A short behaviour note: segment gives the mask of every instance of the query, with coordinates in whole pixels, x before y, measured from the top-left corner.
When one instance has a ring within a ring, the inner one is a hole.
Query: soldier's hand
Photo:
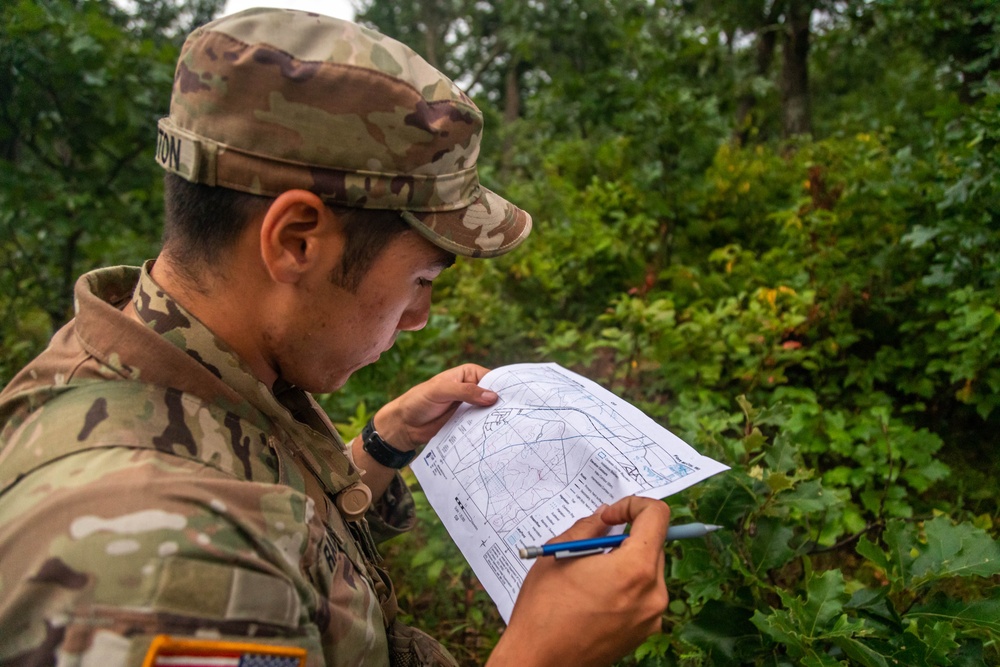
[[[529,571],[515,605],[508,627],[490,658],[487,667],[549,665],[559,664],[586,667],[610,664],[633,650],[649,636],[661,630],[661,618],[668,602],[664,573],[664,544],[670,516],[669,507],[661,501],[631,496],[598,511],[592,516],[581,520],[553,541],[566,541],[596,537],[606,534],[609,525],[632,523],[630,535],[620,547],[606,554],[556,560],[552,557],[540,557]]]
[[[480,407],[491,405],[497,401],[497,394],[479,387],[478,383],[489,369],[475,364],[465,364],[440,373],[429,380],[414,387],[399,397],[383,406],[375,415],[375,430],[394,447],[403,451],[412,450],[427,443],[447,421],[463,401]]]

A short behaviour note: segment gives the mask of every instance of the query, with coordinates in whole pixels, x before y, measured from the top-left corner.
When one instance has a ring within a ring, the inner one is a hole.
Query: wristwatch
[[[377,462],[382,465],[394,469],[401,469],[410,463],[417,455],[416,450],[406,451],[401,451],[390,445],[375,430],[373,416],[362,430],[363,449]]]

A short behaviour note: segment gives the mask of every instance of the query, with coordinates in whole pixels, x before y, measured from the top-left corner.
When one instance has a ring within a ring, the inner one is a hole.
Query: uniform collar
[[[132,298],[132,304],[139,319],[160,339],[169,343],[184,355],[197,363],[199,367],[198,376],[203,388],[191,392],[210,400],[220,400],[222,391],[239,402],[247,401],[259,411],[270,417],[279,406],[269,388],[255,377],[248,366],[234,350],[155,282],[150,273],[154,263],[151,259],[143,265]],[[157,367],[156,373],[168,373],[170,378],[174,378],[176,369]],[[166,377],[149,380],[163,385]],[[206,389],[212,396],[202,396]],[[234,406],[224,405],[229,410]]]
[[[249,367],[233,350],[155,282],[150,273],[153,263],[151,259],[140,268],[118,267],[91,272],[81,278],[76,289],[78,333],[87,350],[101,361],[127,378],[182,390],[214,403],[264,429],[274,424],[291,436],[289,446],[303,449],[298,452],[334,494],[347,483],[359,479],[356,469],[345,455],[343,442],[324,413],[307,393],[279,379],[273,391],[254,376]],[[144,328],[120,312],[129,297]]]

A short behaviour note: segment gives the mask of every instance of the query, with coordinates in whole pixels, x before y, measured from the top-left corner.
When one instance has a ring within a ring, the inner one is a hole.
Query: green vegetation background
[[[497,261],[462,261],[439,280],[432,320],[323,403],[349,435],[388,397],[450,365],[469,360],[492,366],[519,361],[558,361],[614,389],[703,452],[733,469],[670,500],[675,518],[725,524],[727,531],[668,547],[667,578],[672,600],[663,629],[623,665],[1000,665],[1000,555],[996,445],[1000,428],[1000,84],[1000,5],[989,0],[722,0],[366,1],[359,18],[408,42],[471,91],[488,117],[481,172],[485,182],[531,211],[537,228],[523,249]],[[160,175],[152,159],[156,118],[165,114],[178,45],[189,28],[218,13],[219,1],[20,0],[3,3],[0,13],[0,380],[4,384],[72,314],[72,285],[79,273],[110,263],[136,264],[156,254],[160,222]],[[386,548],[407,616],[446,642],[467,665],[481,663],[503,628],[488,598],[418,491],[422,528]]]

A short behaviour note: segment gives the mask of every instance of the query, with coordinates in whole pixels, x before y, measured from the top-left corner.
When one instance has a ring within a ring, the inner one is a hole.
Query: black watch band
[[[416,450],[406,451],[400,451],[389,444],[376,432],[373,421],[374,417],[367,422],[362,431],[363,448],[375,461],[384,466],[394,469],[401,469],[410,463],[417,455]]]

